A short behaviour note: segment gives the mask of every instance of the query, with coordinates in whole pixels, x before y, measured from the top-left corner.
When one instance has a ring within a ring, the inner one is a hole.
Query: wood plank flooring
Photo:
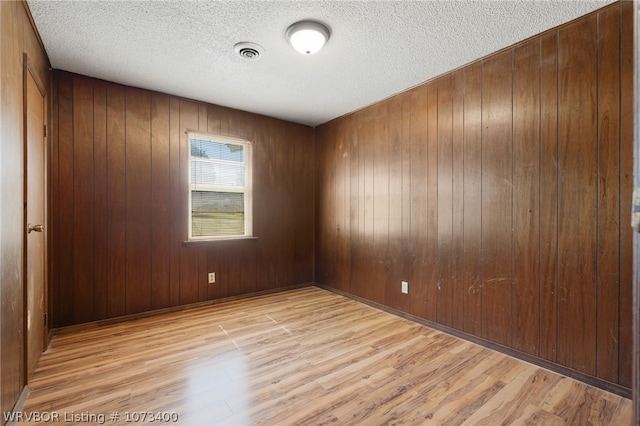
[[[89,419],[94,423],[123,424],[162,424],[137,413],[176,413],[180,425],[254,425],[381,424],[458,425],[462,424],[623,425],[631,423],[631,401],[537,367],[318,288],[313,287],[56,335],[38,364],[23,411],[57,413],[61,421],[70,424]]]

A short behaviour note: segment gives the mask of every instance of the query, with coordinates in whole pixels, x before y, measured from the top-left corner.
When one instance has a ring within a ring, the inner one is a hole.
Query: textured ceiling
[[[404,1],[55,1],[27,0],[53,67],[127,85],[144,88],[315,126],[388,97],[514,43],[604,6],[613,0]],[[302,56],[287,43],[285,32],[289,25],[301,19],[321,20],[332,29],[331,39],[316,55]],[[257,43],[266,50],[260,59],[251,61],[235,56],[233,45],[245,41]]]

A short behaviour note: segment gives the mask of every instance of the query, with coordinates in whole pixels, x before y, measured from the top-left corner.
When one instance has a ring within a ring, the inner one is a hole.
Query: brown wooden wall
[[[633,107],[632,98],[633,22],[631,2],[622,2],[504,50],[392,98],[319,127],[316,134],[319,151],[317,229],[317,282],[465,333],[627,388],[631,386],[631,211]],[[401,294],[401,280],[409,281],[409,295]]]
[[[0,79],[0,266],[0,411],[4,413],[12,410],[26,383],[24,367],[24,329],[25,319],[23,281],[24,225],[23,194],[24,174],[23,125],[23,66],[25,53],[41,81],[49,88],[49,65],[47,57],[39,42],[37,34],[32,25],[25,4],[19,1],[1,1],[0,6]],[[0,424],[6,424],[3,415]]]
[[[244,112],[56,71],[54,75],[52,188],[52,240],[53,322],[57,327],[313,282],[314,278],[314,191],[315,173],[313,129]],[[189,246],[182,244],[187,238],[188,163],[187,129],[254,140],[254,234],[258,239]],[[207,284],[207,272],[216,272],[216,284]]]

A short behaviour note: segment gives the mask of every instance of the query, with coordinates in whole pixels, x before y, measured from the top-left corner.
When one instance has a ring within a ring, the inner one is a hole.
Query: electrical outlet
[[[208,283],[210,284],[215,283],[215,272],[212,272],[208,273]]]
[[[401,292],[404,294],[408,294],[408,282],[406,281],[402,281],[401,284]]]

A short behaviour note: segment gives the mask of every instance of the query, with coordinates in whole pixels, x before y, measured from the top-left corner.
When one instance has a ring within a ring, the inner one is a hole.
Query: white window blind
[[[250,237],[252,232],[251,197],[251,143],[248,141],[198,133],[188,133],[190,153],[189,182],[190,189],[189,198],[189,239],[219,239],[243,237]]]

